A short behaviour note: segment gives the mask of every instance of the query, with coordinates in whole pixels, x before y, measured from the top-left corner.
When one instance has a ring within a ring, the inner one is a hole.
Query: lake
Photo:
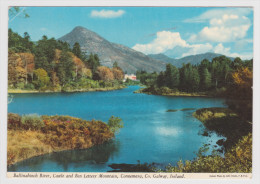
[[[67,115],[89,120],[93,119],[100,120],[107,122],[112,115],[120,117],[124,121],[124,126],[113,140],[101,145],[95,146],[89,149],[58,152],[28,159],[18,163],[8,168],[8,171],[39,172],[105,172],[113,170],[107,165],[125,163],[129,164],[146,163],[155,163],[157,167],[163,168],[170,163],[174,166],[178,160],[190,160],[194,158],[200,147],[206,144],[210,145],[209,155],[211,149],[216,145],[216,141],[222,138],[214,133],[209,136],[202,136],[201,134],[204,130],[202,123],[191,115],[196,109],[210,107],[225,107],[224,99],[199,97],[171,97],[140,94],[132,93],[141,87],[135,86],[131,86],[121,90],[102,92],[62,93],[13,94],[13,101],[8,107],[8,112],[23,114],[56,115]],[[175,112],[166,112],[170,109],[180,109]],[[195,108],[192,110],[179,110],[185,108]]]

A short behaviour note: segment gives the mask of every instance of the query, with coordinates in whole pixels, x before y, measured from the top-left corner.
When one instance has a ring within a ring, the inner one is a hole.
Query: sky
[[[25,32],[28,32],[32,41],[38,41],[44,34],[49,38],[59,38],[73,30],[74,27],[81,26],[93,31],[101,36],[111,42],[122,44],[145,54],[159,54],[161,53],[173,58],[178,58],[208,52],[212,52],[221,54],[232,57],[240,57],[243,59],[251,59],[253,56],[253,8],[234,8],[228,7],[224,8],[200,7],[21,7],[31,17],[23,19],[22,14],[15,16],[9,16],[9,28],[21,35]]]

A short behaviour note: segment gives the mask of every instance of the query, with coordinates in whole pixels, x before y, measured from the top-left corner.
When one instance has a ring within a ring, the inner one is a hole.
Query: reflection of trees
[[[8,168],[8,171],[16,171],[17,169],[25,166],[31,169],[25,170],[27,171],[42,171],[43,165],[47,164],[49,162],[54,162],[62,166],[64,171],[68,171],[69,165],[73,163],[73,167],[77,167],[78,168],[84,165],[88,165],[103,164],[107,162],[108,162],[109,158],[112,158],[117,155],[120,146],[120,142],[115,140],[111,140],[103,144],[94,146],[92,148],[81,150],[72,150],[59,152],[41,156],[39,157],[32,158],[22,162],[16,164]],[[58,170],[58,171],[62,171],[63,170]],[[52,171],[52,169],[49,170]]]

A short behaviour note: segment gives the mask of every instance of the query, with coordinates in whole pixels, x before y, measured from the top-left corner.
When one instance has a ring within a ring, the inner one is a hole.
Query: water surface
[[[104,172],[112,170],[108,165],[115,163],[118,164],[123,163],[132,164],[136,164],[138,160],[142,163],[156,163],[158,167],[163,167],[171,163],[174,165],[179,159],[188,160],[193,159],[201,146],[208,143],[212,148],[221,137],[213,133],[210,137],[205,137],[200,134],[204,129],[202,123],[193,117],[192,114],[195,110],[167,112],[167,110],[172,109],[218,107],[224,107],[224,100],[216,98],[194,97],[169,97],[132,93],[140,87],[131,85],[129,88],[114,91],[102,92],[69,93],[27,94],[14,94],[13,102],[8,107],[8,111],[13,113],[24,114],[29,114],[36,113],[40,115],[67,115],[81,118],[89,120],[93,119],[100,120],[107,122],[111,115],[121,117],[124,123],[124,127],[116,137],[116,138],[104,144],[100,145],[84,150],[75,150],[49,154],[25,160],[14,165],[8,168],[9,171],[60,172]]]

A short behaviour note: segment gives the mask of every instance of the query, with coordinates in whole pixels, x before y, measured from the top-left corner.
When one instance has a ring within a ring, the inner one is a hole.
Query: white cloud
[[[249,14],[252,10],[252,8],[218,8],[220,9],[215,9],[209,10],[205,12],[199,16],[184,20],[184,22],[189,23],[197,23],[206,22],[211,19],[217,18],[221,18],[223,14],[232,15],[245,16]]]
[[[229,47],[227,48],[224,47],[222,43],[220,43],[214,47],[213,51],[216,53],[225,55],[231,57],[240,57],[242,59],[251,59],[253,58],[253,54],[251,53],[239,53],[241,54],[235,53],[231,53],[230,49],[231,50]]]
[[[182,56],[183,57],[191,55],[194,55],[208,52],[212,50],[213,48],[213,46],[211,44],[207,43],[203,44],[198,44],[188,45],[187,48],[190,48],[188,52],[183,53]]]
[[[105,9],[99,11],[95,10],[92,10],[91,13],[91,17],[102,18],[115,18],[120,17],[126,12],[123,10],[114,11],[112,10],[103,10]]]
[[[145,44],[137,44],[132,48],[138,51],[142,52],[146,54],[155,54],[162,53],[177,46],[186,47],[187,45],[186,41],[182,39],[179,33],[180,32],[160,31],[162,32],[157,32],[156,36],[157,36],[151,43]]]
[[[205,26],[198,34],[194,34],[190,37],[189,41],[194,42],[208,41],[213,42],[232,42],[245,38],[246,35],[251,25],[251,23],[250,19],[245,16],[249,14],[251,10],[252,9],[246,8],[241,8],[231,9],[227,8],[225,9],[220,9],[212,10],[208,11],[197,17],[190,19],[185,20],[185,22],[208,22],[210,26]]]

